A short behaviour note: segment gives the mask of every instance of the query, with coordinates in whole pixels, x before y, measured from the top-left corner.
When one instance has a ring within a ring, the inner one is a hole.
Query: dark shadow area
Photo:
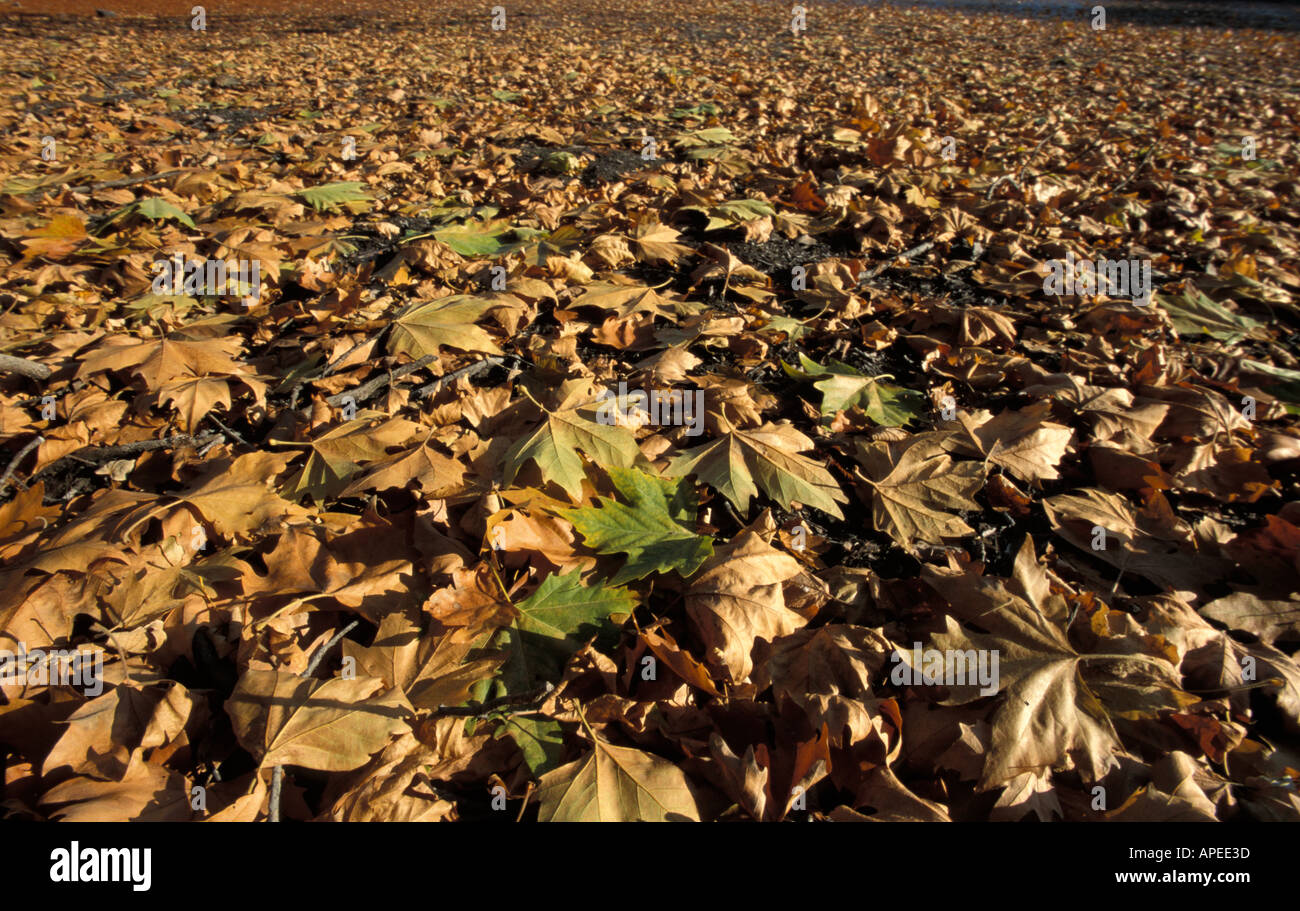
[[[870,0],[853,5],[944,10],[1017,16],[1030,19],[1069,19],[1090,23],[1093,7],[1104,6],[1108,28],[1123,25],[1273,29],[1289,31],[1300,30],[1300,2],[1247,2],[1240,0],[1226,3],[1221,0],[1156,0],[1149,2],[1134,0],[990,0],[889,0],[885,3]]]

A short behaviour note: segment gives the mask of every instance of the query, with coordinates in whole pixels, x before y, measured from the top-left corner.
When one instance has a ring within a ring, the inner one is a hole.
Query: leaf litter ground
[[[432,820],[485,819],[1294,819],[1300,816],[1300,508],[1296,125],[1300,121],[1293,24],[1181,5],[1109,4],[1105,31],[1078,4],[1042,4],[997,16],[958,5],[816,6],[799,34],[781,4],[584,3],[507,9],[504,29],[453,4],[366,3],[342,17],[327,5],[240,2],[210,8],[204,31],[162,2],[104,15],[77,1],[0,16],[6,49],[0,187],[1,627],[9,653],[74,649],[94,658],[94,686],[26,667],[3,682],[4,811],[17,819]],[[1068,257],[1148,262],[1153,295],[1046,294],[1053,263]],[[257,264],[259,288],[158,287],[158,265],[174,257]],[[609,398],[610,390],[658,393],[658,409]],[[952,655],[976,660],[954,677]]]

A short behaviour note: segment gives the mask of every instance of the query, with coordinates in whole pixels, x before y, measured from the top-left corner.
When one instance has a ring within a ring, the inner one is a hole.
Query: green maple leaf
[[[925,398],[922,394],[909,389],[884,382],[878,377],[867,376],[844,363],[831,358],[825,367],[800,353],[801,370],[781,362],[787,374],[794,378],[804,380],[815,379],[813,386],[823,393],[821,409],[824,416],[858,406],[876,423],[885,426],[901,426],[920,415],[924,411]]]
[[[509,692],[516,693],[535,689],[539,683],[558,681],[569,658],[592,637],[612,634],[616,627],[608,620],[612,614],[630,614],[636,605],[634,595],[626,589],[600,585],[584,586],[579,570],[568,574],[548,576],[531,596],[515,606],[519,615],[511,627],[505,630],[507,658],[502,668],[502,676]]]
[[[150,198],[137,202],[135,211],[152,220],[174,219],[191,228],[196,227],[192,219],[184,212],[161,198]]]
[[[761,200],[751,199],[742,199],[722,203],[715,207],[715,211],[725,218],[733,222],[749,222],[765,216],[771,216],[776,214],[775,209],[768,203]]]
[[[448,346],[467,351],[478,351],[494,354],[502,353],[488,334],[473,323],[488,309],[500,303],[464,295],[454,295],[415,305],[393,321],[389,346],[391,352],[405,352],[415,359],[431,354],[437,355],[440,346]]]
[[[673,143],[679,147],[697,147],[714,146],[737,141],[736,137],[729,129],[722,127],[710,128],[680,133],[673,138]]]
[[[1263,325],[1250,317],[1235,313],[1207,296],[1194,286],[1189,285],[1180,298],[1162,296],[1159,301],[1160,306],[1168,313],[1175,329],[1183,335],[1204,334],[1226,342],[1237,342],[1247,337],[1263,338]]]
[[[530,435],[517,442],[506,454],[503,481],[510,484],[524,464],[530,460],[536,464],[544,479],[559,484],[574,501],[579,499],[585,472],[579,450],[604,467],[627,468],[646,463],[633,435],[626,427],[598,423],[586,417],[576,408],[547,411],[542,424]]]
[[[113,224],[132,215],[137,214],[152,221],[173,219],[191,228],[196,228],[195,222],[183,211],[162,198],[156,197],[135,201],[113,212],[102,226],[101,231]]]
[[[690,576],[713,551],[711,539],[694,533],[687,524],[694,520],[694,510],[690,504],[691,490],[689,484],[650,476],[642,472],[611,467],[607,471],[626,504],[610,498],[598,498],[599,506],[557,511],[582,534],[586,545],[601,554],[626,553],[626,563],[610,582],[615,585],[643,578],[652,573],[665,573],[675,568],[684,578]]]
[[[534,776],[539,776],[561,764],[564,753],[563,730],[559,722],[545,717],[532,717],[516,714],[506,717],[498,735],[508,734],[523,753],[525,760]]]
[[[353,181],[342,181],[304,189],[297,194],[318,212],[327,211],[335,211],[343,206],[354,213],[367,207],[371,198],[366,194],[362,183]]]
[[[476,221],[433,231],[432,236],[437,240],[445,244],[458,254],[467,257],[496,255],[510,246],[501,239],[512,231],[508,223],[490,221]]]

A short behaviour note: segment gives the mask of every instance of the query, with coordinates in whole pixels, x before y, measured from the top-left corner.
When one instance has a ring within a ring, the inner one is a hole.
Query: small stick
[[[68,188],[68,192],[81,193],[91,192],[104,189],[132,186],[186,173],[193,169],[174,169],[156,174],[131,178],[126,178],[89,185],[82,185]],[[34,193],[41,191],[30,191]]]
[[[317,669],[331,649],[359,624],[359,620],[354,620],[338,632],[327,642],[317,650],[310,660],[308,666],[300,676],[305,678],[311,676]]]
[[[9,463],[4,473],[0,478],[0,495],[4,494],[18,464],[32,451],[45,442],[44,438],[38,435],[21,449]]]
[[[443,385],[463,377],[472,376],[484,371],[492,367],[504,364],[504,357],[490,356],[478,362],[445,375],[424,386],[418,388],[413,396],[418,399],[423,398],[437,391]]]
[[[1025,172],[1030,162],[1034,159],[1051,137],[1049,132],[1037,145],[1022,165],[1017,174],[1017,180],[1022,184],[1025,179]]]
[[[47,379],[53,372],[48,366],[21,358],[0,354],[0,372],[15,373],[28,378],[42,381]]]
[[[526,787],[526,792],[524,796],[516,822],[521,822],[528,804],[531,795],[535,786],[533,781],[528,781]]]
[[[246,447],[250,449],[257,449],[253,446],[238,433],[223,423],[213,413],[206,416],[214,423],[228,436]]]
[[[935,245],[935,241],[927,241],[896,255],[879,265],[859,281],[859,285],[876,278],[892,265],[894,261],[901,258],[908,260],[929,250]]]
[[[354,390],[350,390],[338,393],[326,399],[327,404],[336,407],[341,406],[345,398],[352,398],[355,403],[360,403],[368,400],[394,380],[423,368],[433,361],[433,355],[425,355],[419,359],[375,378]]]
[[[1152,158],[1156,150],[1156,145],[1153,144],[1134,171],[1111,191],[1113,195],[1123,188],[1135,178]]]
[[[283,765],[275,765],[273,769],[269,798],[268,817],[268,822],[280,823],[280,801],[284,775]]]
[[[431,713],[431,717],[455,716],[460,717],[482,717],[499,708],[510,706],[534,707],[537,700],[546,695],[549,690],[534,690],[528,693],[500,697],[478,705],[464,706],[441,706]]]
[[[324,367],[320,375],[322,378],[333,374],[339,367],[351,354],[371,341],[377,341],[389,327],[386,326],[378,332],[365,338],[331,361]]]
[[[1015,178],[1009,174],[1004,174],[996,179],[989,187],[985,197],[986,201],[992,200],[997,188],[1004,183],[1008,183],[1014,186],[1018,190],[1024,191]]]
[[[197,449],[206,444],[221,437],[221,433],[213,433],[198,437],[187,435],[176,435],[161,439],[144,440],[116,446],[98,447],[90,446],[84,447],[50,464],[33,476],[32,481],[68,461],[77,461],[89,464],[96,464],[152,451],[171,449],[189,446]]]

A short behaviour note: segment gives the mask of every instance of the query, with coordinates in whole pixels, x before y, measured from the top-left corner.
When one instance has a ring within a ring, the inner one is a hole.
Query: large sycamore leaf
[[[585,472],[579,451],[584,452],[591,460],[604,467],[630,468],[634,466],[647,464],[630,429],[614,424],[603,424],[591,419],[581,408],[562,408],[555,411],[545,411],[543,420],[536,430],[520,440],[506,453],[503,482],[509,484],[528,460],[534,461],[544,480],[558,483],[575,502],[580,498]]]
[[[149,390],[156,391],[169,382],[199,377],[232,376],[252,380],[247,367],[234,359],[242,344],[240,339],[233,337],[205,339],[201,341],[185,341],[171,337],[97,349],[82,360],[77,375],[81,379],[97,373],[130,369],[131,373],[142,381]]]
[[[767,423],[757,429],[745,431],[733,429],[716,440],[690,450],[673,459],[666,472],[670,476],[694,475],[719,491],[743,512],[748,511],[751,498],[761,491],[787,509],[795,502],[814,507],[836,518],[844,518],[837,503],[849,500],[828,470],[819,463],[797,453],[812,448],[812,441],[787,423],[775,424]]]
[[[203,377],[191,377],[163,386],[159,391],[160,403],[171,403],[178,413],[180,427],[188,433],[194,432],[205,416],[220,404],[228,414],[231,408],[230,386],[228,380]]]
[[[753,531],[745,530],[707,562],[686,592],[686,613],[708,650],[707,659],[710,664],[723,670],[736,684],[746,680],[753,669],[752,651],[757,640],[772,641],[791,634],[806,624],[806,619],[786,606],[782,583],[801,573],[800,564],[792,557],[772,547]]]
[[[590,306],[613,312],[618,317],[627,318],[642,314],[656,316],[671,317],[674,309],[674,302],[660,296],[650,287],[640,284],[620,284],[602,282],[587,285],[583,294],[572,302],[571,307]]]
[[[424,443],[399,454],[377,461],[369,466],[363,476],[356,477],[340,495],[354,496],[370,490],[380,491],[392,488],[404,488],[414,480],[429,499],[451,496],[462,491],[465,486],[465,468],[460,462],[435,450],[426,439]]]
[[[406,730],[411,707],[398,689],[385,690],[384,681],[371,677],[312,679],[275,671],[247,670],[225,704],[238,742],[264,767],[285,764],[326,771],[347,771],[361,766],[388,743],[390,737]]]
[[[183,733],[197,709],[201,718],[206,716],[205,700],[196,698],[180,684],[135,689],[127,686],[115,687],[81,705],[68,717],[61,736],[44,759],[43,775],[66,766],[75,773],[107,778],[119,777],[130,763],[132,753],[140,746],[152,746],[170,742]]]
[[[1196,701],[1181,690],[1179,673],[1164,657],[1121,653],[1079,654],[1065,636],[1063,611],[1055,595],[1040,601],[1041,587],[1033,578],[1041,573],[1034,560],[1032,542],[1027,538],[1017,559],[1017,579],[1008,582],[930,566],[923,568],[923,579],[946,599],[955,615],[986,632],[972,632],[945,616],[946,629],[930,638],[930,648],[998,656],[996,685],[1002,702],[992,718],[992,741],[981,776],[980,789],[1002,786],[1025,772],[1078,768],[1089,782],[1105,776],[1122,746],[1105,703],[1114,703],[1113,713],[1129,717],[1154,716],[1160,710]],[[961,703],[980,698],[979,685],[953,686],[950,702]]]
[[[981,507],[971,499],[983,483],[984,467],[977,463],[954,463],[931,435],[920,435],[896,442],[875,442],[859,446],[856,457],[866,470],[866,480],[872,490],[872,517],[876,528],[886,532],[905,549],[913,551],[916,541],[941,545],[945,539],[961,537],[973,533],[973,529],[948,510],[978,511]]]
[[[510,692],[529,690],[539,683],[557,681],[569,657],[595,636],[614,629],[608,618],[614,614],[630,614],[636,605],[636,598],[626,589],[609,586],[584,584],[580,571],[563,575],[554,574],[547,577],[530,597],[516,605],[518,616],[507,632],[508,653],[503,673]]]
[[[858,405],[876,423],[885,426],[902,426],[923,413],[927,399],[921,393],[888,383],[877,377],[866,376],[849,365],[831,358],[824,367],[800,352],[801,371],[782,362],[787,375],[802,380],[812,380],[814,387],[823,393],[821,408],[822,414],[833,414]]]
[[[416,359],[429,355],[438,356],[440,345],[462,350],[501,354],[500,350],[487,332],[473,324],[489,310],[500,305],[499,301],[466,295],[454,295],[419,304],[405,311],[391,323],[389,349],[394,353],[403,352]]]
[[[694,509],[690,506],[691,488],[685,481],[673,482],[636,471],[611,467],[608,472],[623,501],[598,497],[596,506],[558,511],[582,534],[586,544],[600,554],[627,553],[627,562],[611,580],[613,585],[642,578],[652,573],[665,573],[675,569],[684,577],[690,576],[713,551],[711,538],[694,533],[688,524],[694,521]]]
[[[1089,782],[1103,777],[1115,761],[1114,754],[1121,750],[1120,740],[1103,706],[1078,675],[1081,656],[1067,642],[1062,631],[1028,609],[1025,602],[1009,599],[988,618],[998,634],[986,635],[963,630],[951,617],[945,617],[945,630],[931,637],[929,648],[998,655],[998,681],[1006,695],[992,722],[993,736],[980,781],[981,789],[1001,786],[1025,771],[1050,768],[1069,769],[1079,765]]]
[[[1019,411],[1005,410],[995,418],[988,411],[962,412],[956,417],[962,431],[958,436],[959,446],[965,454],[984,458],[1026,481],[1052,480],[1059,477],[1057,466],[1068,448],[1073,432],[1069,427],[1050,422],[1051,404],[1043,400]]]
[[[192,820],[193,815],[189,797],[191,785],[189,779],[160,765],[145,760],[143,751],[136,751],[127,770],[115,780],[104,781],[93,777],[77,776],[61,782],[40,796],[43,805],[65,805],[51,811],[49,816],[54,820],[73,823],[137,821],[142,822],[175,822]]]
[[[699,812],[684,773],[674,763],[645,752],[608,743],[593,735],[593,750],[584,758],[551,771],[542,777],[536,794],[540,803],[539,822],[631,822],[700,821]]]
[[[273,487],[275,475],[282,471],[295,454],[260,451],[239,456],[230,463],[218,463],[185,490],[174,495],[175,501],[170,498],[146,500],[140,507],[125,514],[113,529],[113,534],[125,536],[142,523],[173,508],[176,501],[186,504],[219,535],[226,537],[250,533],[272,521],[301,519],[307,514],[301,506],[280,497]]]
[[[648,220],[638,223],[633,232],[633,241],[641,254],[640,258],[648,262],[674,264],[684,255],[693,255],[693,249],[677,242],[680,236],[679,231],[655,221]]]
[[[454,804],[443,796],[420,789],[419,785],[443,764],[456,761],[456,751],[426,730],[422,739],[409,732],[392,741],[367,765],[348,774],[338,790],[343,792],[322,817],[341,822],[434,822],[454,818]]]
[[[503,659],[497,656],[467,660],[477,637],[474,631],[454,628],[439,635],[425,634],[403,613],[392,613],[382,619],[372,647],[363,647],[347,639],[342,642],[343,655],[356,658],[358,674],[382,679],[386,687],[396,687],[406,694],[412,706],[419,708],[436,708],[443,705],[460,705],[470,698],[470,687],[479,681],[491,677]]]

